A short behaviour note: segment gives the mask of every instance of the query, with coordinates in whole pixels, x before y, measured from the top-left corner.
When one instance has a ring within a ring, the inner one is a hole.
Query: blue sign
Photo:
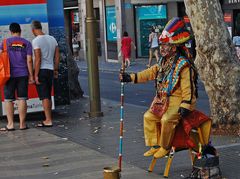
[[[107,7],[106,8],[106,22],[107,36],[107,40],[110,41],[117,41],[117,30],[116,19],[116,15],[115,6],[109,6]]]
[[[144,19],[165,19],[167,18],[166,5],[153,5],[151,6],[138,6],[134,7],[136,8],[137,15],[137,19],[141,20]]]

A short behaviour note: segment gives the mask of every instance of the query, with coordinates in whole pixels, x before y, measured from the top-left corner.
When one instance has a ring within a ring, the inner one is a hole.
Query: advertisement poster
[[[117,41],[117,30],[116,19],[116,15],[115,6],[107,6],[106,9],[106,20],[107,40],[110,41]]]
[[[0,41],[10,36],[9,27],[9,26],[12,22],[16,22],[20,24],[22,31],[21,36],[26,39],[30,41],[35,37],[32,34],[31,27],[30,25],[33,20],[38,20],[42,22],[43,30],[46,33],[48,33],[48,24],[47,7],[46,0],[1,0],[0,3]],[[38,97],[36,90],[35,85],[29,85],[29,99],[27,102],[28,108],[28,112],[34,112],[41,111],[43,110],[41,102]],[[5,111],[3,107],[4,105],[4,100],[3,89],[1,89],[1,101],[2,99],[1,107],[0,112],[1,110],[1,115],[5,115]],[[15,113],[17,113],[17,105],[15,102],[14,106],[15,110]],[[54,108],[54,103],[53,106]]]
[[[69,104],[70,102],[69,90],[68,75],[67,57],[69,56],[68,54],[66,37],[64,23],[64,14],[63,1],[61,0],[48,0],[47,6],[48,18],[49,34],[53,36],[57,40],[60,52],[61,60],[60,59],[59,72],[58,79],[54,79],[54,94],[55,104],[58,105],[62,105]]]
[[[46,33],[48,33],[48,26],[47,11],[46,0],[1,0],[0,3],[0,40],[1,42],[3,38],[9,37],[10,33],[9,32],[9,26],[12,22],[16,22],[20,24],[21,26],[22,32],[21,36],[25,38],[30,41],[34,38],[31,29],[30,24],[32,20],[38,20],[42,22],[43,28]]]

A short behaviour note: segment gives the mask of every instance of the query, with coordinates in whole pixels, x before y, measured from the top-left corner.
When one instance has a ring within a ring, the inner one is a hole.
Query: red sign
[[[227,22],[232,22],[232,17],[231,13],[224,13],[224,21]]]

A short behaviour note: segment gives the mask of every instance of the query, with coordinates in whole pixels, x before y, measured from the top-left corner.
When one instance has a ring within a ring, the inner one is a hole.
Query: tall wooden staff
[[[121,103],[120,112],[120,131],[119,146],[119,156],[118,160],[119,166],[120,171],[121,171],[122,165],[122,154],[123,138],[123,127],[124,111],[124,83],[121,79],[121,95],[120,99]],[[125,66],[124,59],[122,59],[122,64],[121,73],[123,74],[125,71]]]

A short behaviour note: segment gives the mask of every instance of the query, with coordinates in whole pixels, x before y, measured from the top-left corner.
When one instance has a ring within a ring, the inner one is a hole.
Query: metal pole
[[[86,30],[87,40],[86,38],[87,44],[87,55],[88,69],[89,89],[90,109],[89,116],[92,117],[99,117],[104,115],[101,111],[100,93],[99,84],[99,80],[98,59],[97,50],[96,29],[96,20],[94,16],[93,7],[93,0],[87,0],[86,3]]]

